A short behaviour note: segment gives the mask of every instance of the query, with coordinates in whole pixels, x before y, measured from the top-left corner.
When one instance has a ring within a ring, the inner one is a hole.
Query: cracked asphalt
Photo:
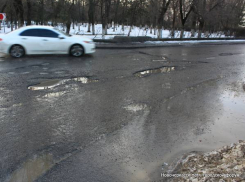
[[[130,181],[134,182],[163,181],[168,180],[161,178],[161,174],[168,165],[172,164],[184,154],[193,151],[205,152],[244,139],[245,116],[244,112],[245,104],[245,93],[244,89],[245,79],[245,45],[203,45],[140,49],[133,49],[97,50],[96,54],[77,58],[66,56],[29,56],[20,59],[0,58],[0,181],[23,182],[37,181],[42,182],[58,182],[62,181],[71,182],[123,182]],[[68,80],[49,89],[39,90],[31,90],[27,88],[46,81],[47,80]],[[97,82],[85,82],[84,78],[95,80]]]

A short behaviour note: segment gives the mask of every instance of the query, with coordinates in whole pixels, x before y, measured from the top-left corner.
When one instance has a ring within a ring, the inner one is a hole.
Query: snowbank
[[[245,180],[245,141],[239,141],[239,142],[230,146],[226,146],[218,150],[203,154],[192,153],[180,161],[179,161],[177,165],[173,171],[169,172],[172,176],[180,176],[178,177],[167,177],[171,182],[175,182],[190,181],[194,182],[203,181],[225,181],[236,182]]]

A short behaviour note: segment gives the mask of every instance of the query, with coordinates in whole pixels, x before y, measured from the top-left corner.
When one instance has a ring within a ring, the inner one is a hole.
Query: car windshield
[[[71,35],[66,33],[58,29],[59,28],[54,28],[54,30],[58,31],[60,33],[65,36],[69,36],[69,37],[73,35]]]

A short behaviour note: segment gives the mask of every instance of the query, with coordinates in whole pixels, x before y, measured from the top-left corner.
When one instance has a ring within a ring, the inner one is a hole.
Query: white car
[[[0,52],[5,54],[9,54],[13,57],[17,58],[21,57],[25,55],[38,54],[69,54],[76,57],[80,57],[84,54],[90,54],[95,52],[95,43],[91,39],[80,36],[72,36],[64,33],[53,27],[47,26],[26,26],[6,34],[0,34]]]

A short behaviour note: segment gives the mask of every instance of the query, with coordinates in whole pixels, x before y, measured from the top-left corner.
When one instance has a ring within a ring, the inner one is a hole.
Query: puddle
[[[215,57],[214,57],[210,57],[205,59],[210,60],[215,59]]]
[[[151,54],[145,52],[139,51],[140,54],[142,54],[150,56],[155,56]]]
[[[29,74],[31,72],[22,72],[24,73],[20,73],[23,74]]]
[[[57,74],[64,74],[66,72],[62,71],[57,71],[53,73]]]
[[[54,79],[46,80],[42,82],[39,84],[27,87],[29,88],[27,89],[34,90],[39,90],[50,89],[60,85],[64,84],[69,81],[74,81],[83,83],[83,84],[95,82],[98,82],[98,80],[88,79],[90,78],[84,77],[75,77],[77,78],[65,79]]]
[[[167,61],[167,58],[166,57],[162,57],[162,59],[158,60],[151,60],[154,62],[163,62]]]
[[[43,63],[42,66],[46,66],[51,64],[50,63]]]
[[[53,167],[55,163],[54,164],[53,156],[50,154],[46,154],[48,155],[43,155],[38,157],[36,156],[32,159],[27,160],[24,164],[22,164],[20,168],[13,172],[13,173],[6,182],[31,182],[35,181],[35,180],[46,172]]]
[[[148,108],[146,104],[131,104],[133,105],[129,105],[123,108],[127,110],[127,111],[136,112],[144,110]]]
[[[67,92],[64,91],[62,92],[57,92],[49,93],[43,96],[46,98],[56,98],[61,96],[65,94]]]
[[[168,73],[176,70],[176,67],[172,66],[164,66],[164,67],[153,69],[143,71],[135,73],[134,75],[138,77],[144,77],[148,76],[152,74],[161,73]]]
[[[169,89],[171,89],[171,84],[170,83],[166,83],[162,85],[162,88]]]
[[[57,86],[61,84],[62,84],[62,80],[56,79],[51,79],[53,80],[48,80],[44,81],[39,84],[33,86],[29,86],[28,89],[33,90],[42,90],[52,88]]]

